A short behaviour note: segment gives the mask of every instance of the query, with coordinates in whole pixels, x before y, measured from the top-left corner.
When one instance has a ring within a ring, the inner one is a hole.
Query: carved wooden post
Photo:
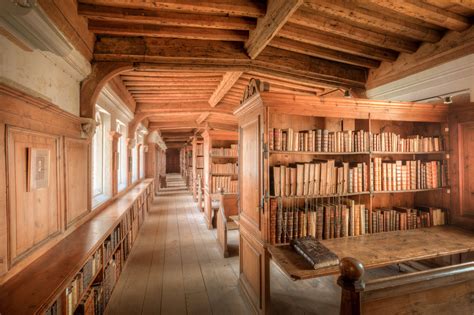
[[[360,292],[364,290],[365,284],[362,278],[365,271],[363,264],[355,258],[345,257],[340,261],[339,266],[341,274],[337,281],[338,285],[342,288],[341,297],[340,315],[360,315],[361,311]]]

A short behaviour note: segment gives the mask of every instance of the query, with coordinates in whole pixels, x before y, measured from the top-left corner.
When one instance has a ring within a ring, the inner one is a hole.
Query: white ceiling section
[[[444,96],[470,93],[471,102],[474,102],[474,53],[463,57],[440,65],[396,81],[371,89],[367,90],[367,97],[371,99],[406,101],[427,101],[438,96]]]

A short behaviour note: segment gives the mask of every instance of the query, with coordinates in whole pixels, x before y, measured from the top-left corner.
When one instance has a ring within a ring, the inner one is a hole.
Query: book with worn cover
[[[331,251],[314,238],[310,236],[305,237],[292,240],[291,243],[292,247],[310,263],[314,269],[336,266],[339,264],[339,260],[336,254]]]

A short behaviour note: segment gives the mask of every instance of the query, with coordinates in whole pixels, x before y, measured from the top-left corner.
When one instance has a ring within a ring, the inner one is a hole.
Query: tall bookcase
[[[198,195],[198,175],[201,175],[201,181],[203,176],[204,162],[204,157],[203,142],[202,138],[197,135],[193,137],[192,144],[193,169],[193,179],[192,183],[193,183],[192,187],[193,197],[196,202]],[[202,188],[202,182],[201,185]]]
[[[212,200],[218,200],[219,189],[223,189],[228,198],[238,198],[238,134],[234,131],[230,131],[206,129],[202,134],[204,141],[204,214],[209,229],[213,227],[213,220]]]
[[[361,205],[371,214],[380,209],[399,207],[411,208],[421,205],[447,209],[450,203],[449,186],[445,179],[443,187],[417,185],[411,189],[399,190],[398,184],[389,186],[386,179],[382,192],[380,183],[374,181],[376,174],[378,181],[384,181],[372,166],[381,158],[397,178],[397,166],[391,167],[392,161],[420,160],[419,164],[433,160],[442,165],[449,156],[448,151],[447,106],[410,103],[403,103],[341,98],[326,98],[270,93],[270,85],[256,80],[251,80],[246,90],[242,104],[235,112],[239,122],[240,164],[239,170],[241,199],[240,208],[240,284],[255,311],[265,313],[269,304],[269,246],[286,244],[291,238],[310,234],[309,220],[317,222],[316,211],[311,219],[309,214],[320,206],[346,203]],[[403,138],[413,134],[440,139],[444,146],[436,152],[393,152],[389,150],[379,152],[369,145],[374,134],[383,132],[399,134]],[[336,177],[343,178],[342,183],[326,176],[324,192],[310,193],[304,181],[304,175],[297,178],[289,172],[295,186],[284,181],[285,190],[275,188],[276,181],[281,183],[276,171],[281,165],[285,168],[304,169],[311,164],[325,165],[327,169],[340,165],[342,173],[330,172]],[[320,129],[332,134],[342,134],[334,148],[335,152],[313,146],[309,147],[310,139],[315,143],[316,131],[310,135],[311,131]],[[350,190],[342,189],[350,183],[348,178],[341,175],[356,165],[358,176],[354,170],[351,175],[363,181]],[[275,144],[283,142],[283,132],[286,132],[286,143],[294,141],[290,149]],[[349,150],[344,148],[349,134],[358,145],[352,143]],[[386,229],[401,229],[394,220],[393,225],[389,224]],[[371,230],[372,224],[368,222],[367,233],[375,233],[381,230]],[[336,208],[330,208],[332,221],[337,215]],[[279,228],[284,224],[288,225],[291,214],[291,229]],[[293,134],[302,131],[302,140]],[[361,141],[363,133],[367,136],[367,141]],[[294,152],[296,146],[304,151]],[[288,236],[283,238],[278,230]],[[357,130],[361,136],[356,136]],[[336,237],[335,233],[329,237]]]
[[[193,177],[193,155],[192,144],[186,144],[185,149],[186,170],[186,184],[188,188],[188,189],[192,189]]]

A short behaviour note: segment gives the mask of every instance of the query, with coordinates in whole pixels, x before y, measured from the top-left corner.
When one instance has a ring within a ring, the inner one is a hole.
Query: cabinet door
[[[473,122],[468,124],[462,124],[462,153],[461,160],[463,165],[461,170],[462,174],[463,183],[462,184],[462,210],[463,214],[467,214],[474,215],[474,126]]]
[[[241,119],[239,131],[240,136],[239,143],[240,152],[239,156],[240,203],[241,207],[240,222],[240,281],[241,287],[251,305],[256,312],[264,313],[266,302],[268,298],[268,256],[264,244],[264,230],[262,206],[263,165],[262,144],[263,115],[260,113],[248,115],[246,119]]]

